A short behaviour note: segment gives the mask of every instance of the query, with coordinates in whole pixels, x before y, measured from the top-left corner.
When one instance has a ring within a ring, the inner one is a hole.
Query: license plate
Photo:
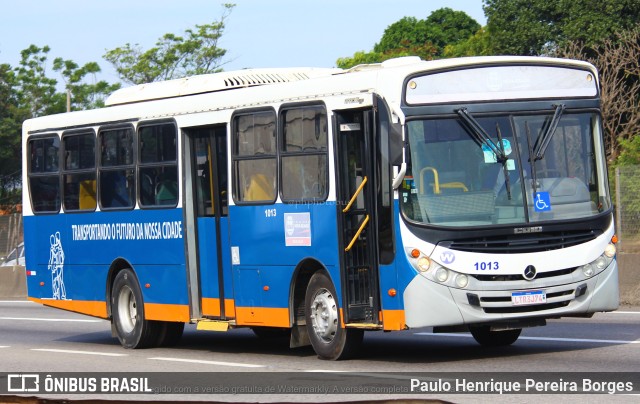
[[[546,303],[546,292],[542,290],[532,290],[534,291],[512,292],[511,298],[513,306],[522,305],[530,305],[537,304]]]

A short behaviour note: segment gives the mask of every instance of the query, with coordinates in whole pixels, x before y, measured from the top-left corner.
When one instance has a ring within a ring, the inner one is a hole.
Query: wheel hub
[[[137,319],[137,304],[133,293],[130,288],[125,286],[121,290],[118,297],[118,312],[121,326],[124,332],[128,333],[132,332],[135,327]]]
[[[334,296],[327,289],[321,289],[315,296],[311,305],[311,319],[313,328],[317,336],[322,340],[328,343],[332,341],[334,338],[338,328],[338,314],[336,302]]]

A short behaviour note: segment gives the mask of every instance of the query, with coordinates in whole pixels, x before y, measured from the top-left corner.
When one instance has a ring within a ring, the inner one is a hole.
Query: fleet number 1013
[[[474,264],[476,272],[477,271],[496,270],[500,269],[499,268],[499,263],[497,262],[477,262]]]

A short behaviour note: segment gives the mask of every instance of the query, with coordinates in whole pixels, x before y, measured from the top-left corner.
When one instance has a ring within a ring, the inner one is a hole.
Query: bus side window
[[[173,207],[177,205],[179,194],[178,190],[177,149],[177,130],[174,122],[160,122],[162,123],[142,124],[138,129],[139,169],[138,173],[140,186],[140,206],[145,207]]]
[[[281,114],[281,170],[282,174],[281,187],[282,200],[286,202],[307,201],[318,201],[326,198],[328,157],[327,146],[327,114],[323,105],[306,105],[283,110]]]
[[[270,182],[268,178],[263,174],[255,174],[251,176],[247,189],[244,195],[246,201],[253,201],[270,200],[274,198],[273,191],[273,186]]]
[[[55,213],[59,211],[61,203],[60,190],[60,183],[58,166],[60,139],[54,134],[29,140],[29,156],[30,160],[29,185],[29,191],[31,195],[32,205],[34,212],[39,213]]]
[[[99,134],[101,149],[101,153],[99,173],[99,197],[101,207],[106,209],[133,208],[135,204],[135,165],[133,150],[133,142],[134,132],[131,126],[101,130]]]
[[[63,202],[65,211],[91,211],[95,210],[97,205],[96,190],[96,175],[95,152],[96,139],[94,131],[84,131],[80,133],[63,133],[64,160],[63,167]]]
[[[275,132],[276,126],[275,112],[271,111],[260,111],[252,113],[239,115],[234,118],[233,160],[235,177],[234,182],[234,196],[237,202],[258,202],[273,203],[276,198],[276,173],[277,169]]]

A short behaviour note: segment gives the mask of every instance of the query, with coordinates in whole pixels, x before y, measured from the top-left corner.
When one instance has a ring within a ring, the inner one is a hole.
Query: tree
[[[225,27],[225,22],[235,5],[231,4],[223,4],[224,10],[220,20],[209,24],[195,26],[195,30],[187,29],[184,36],[179,36],[170,33],[166,34],[156,42],[156,46],[145,51],[139,44],[132,45],[128,43],[123,47],[119,47],[108,51],[103,57],[112,64],[123,81],[133,84],[138,84],[184,77],[199,74],[213,73],[221,70],[226,50],[218,47],[218,42],[222,35]]]
[[[46,72],[48,54],[51,49],[47,46],[40,48],[35,45],[32,45],[21,52],[21,57],[20,66],[15,69],[16,89],[17,103],[21,109],[26,109],[26,117],[28,118],[51,114],[55,113],[64,112],[65,99],[63,94],[57,93],[56,88],[57,82],[55,79],[47,77],[47,70]]]
[[[489,56],[493,55],[490,43],[490,38],[488,32],[484,26],[478,30],[474,35],[463,41],[445,46],[444,52],[443,56],[446,58],[480,56]]]
[[[484,0],[484,10],[488,20],[487,27],[490,36],[492,49],[495,54],[532,55],[534,56],[548,54],[558,47],[562,47],[571,41],[579,41],[589,46],[607,38],[613,37],[615,33],[634,28],[640,18],[640,2],[636,0],[586,0],[582,1],[566,0],[551,1],[545,0]]]
[[[65,82],[66,92],[66,108],[67,112],[74,110],[81,110],[97,108],[104,106],[104,101],[107,96],[114,91],[120,88],[120,84],[110,84],[105,81],[100,81],[96,82],[96,74],[102,71],[96,62],[90,62],[81,67],[76,63],[70,60],[64,60],[61,58],[55,58],[53,65],[53,70],[61,73]],[[93,78],[93,83],[86,83],[82,81],[90,74]]]
[[[23,151],[21,145],[23,121],[40,116],[64,112],[67,95],[58,91],[58,80],[49,76],[47,68],[50,48],[32,45],[22,51],[19,66],[14,68],[7,64],[0,65],[0,145],[0,206],[7,211],[7,204],[19,204],[21,189],[21,164]],[[112,91],[119,88],[119,84],[111,85],[104,81],[95,82],[95,74],[101,71],[97,63],[91,62],[79,67],[75,62],[58,58],[53,63],[53,70],[61,73],[71,96],[69,103],[75,109],[83,109],[92,108],[103,104],[103,98]],[[93,83],[84,82],[89,75],[94,75]]]
[[[362,63],[377,63],[391,58],[403,56],[418,56],[424,60],[429,60],[443,57],[447,46],[464,42],[481,28],[479,24],[465,13],[461,11],[455,11],[449,8],[441,8],[433,12],[424,20],[420,20],[414,17],[405,17],[387,27],[379,43],[375,44],[373,52],[358,52],[352,57],[338,59],[337,66],[343,68],[349,68]]]
[[[418,20],[414,17],[405,17],[389,26],[385,31],[379,43],[374,46],[374,52],[387,52],[402,49],[410,49],[414,47],[420,47],[430,43],[435,49],[434,57],[442,57],[445,46],[455,44],[466,40],[478,31],[481,27],[477,22],[462,11],[455,11],[450,8],[442,8],[432,12],[425,20]]]
[[[18,107],[17,98],[15,89],[16,83],[16,77],[10,65],[3,63],[0,67],[0,144],[3,144],[0,148],[0,205],[4,210],[9,205],[14,205],[20,201],[21,161],[21,126],[22,120],[21,111]]]
[[[609,160],[614,162],[619,156],[625,158],[619,162],[634,160],[629,156],[639,155],[638,150],[632,150],[640,146],[640,142],[636,139],[640,132],[640,66],[638,62],[640,58],[640,29],[621,32],[612,39],[607,39],[597,46],[587,46],[583,43],[578,41],[567,44],[564,48],[559,49],[556,55],[562,57],[585,60],[593,64],[599,71],[601,91],[601,98],[605,143]]]

